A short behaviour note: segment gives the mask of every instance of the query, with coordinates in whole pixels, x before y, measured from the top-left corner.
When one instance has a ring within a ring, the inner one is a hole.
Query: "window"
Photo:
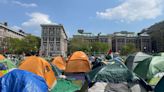
[[[52,50],[53,52],[54,48],[54,43],[50,42],[50,50]]]
[[[50,37],[49,39],[50,41],[54,41],[54,37]]]
[[[43,41],[47,41],[47,37],[43,37]]]
[[[52,35],[54,34],[54,31],[52,30],[50,30],[49,34]]]
[[[57,42],[60,42],[60,38],[58,36],[56,39]]]

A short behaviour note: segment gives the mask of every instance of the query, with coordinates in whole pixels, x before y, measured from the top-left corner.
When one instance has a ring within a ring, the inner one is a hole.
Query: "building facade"
[[[137,34],[133,33],[135,32],[120,31],[122,32],[115,32],[112,37],[112,50],[115,52],[120,52],[123,46],[125,46],[127,44],[133,44],[138,50],[146,52],[150,52],[152,51],[151,46],[151,38],[147,33]]]
[[[61,55],[66,56],[67,52],[67,48],[68,38],[64,28],[63,25],[59,24],[60,25],[50,24],[42,24],[41,27],[42,27],[41,38],[41,54],[46,56],[50,56]]]
[[[85,35],[87,34],[81,34],[73,35],[73,38],[77,38],[80,39],[85,40],[91,43],[94,42],[100,42],[107,43],[109,46],[110,48],[111,44],[111,40],[112,36],[110,35],[94,35],[90,33],[89,34]]]
[[[7,44],[6,40],[5,42],[6,39],[4,38],[16,38],[21,39],[25,37],[26,36],[28,36],[24,33],[22,32],[24,31],[19,32],[21,31],[17,31],[13,29],[12,29],[9,27],[8,26],[6,22],[4,23],[0,23],[0,47],[6,48],[5,47]]]

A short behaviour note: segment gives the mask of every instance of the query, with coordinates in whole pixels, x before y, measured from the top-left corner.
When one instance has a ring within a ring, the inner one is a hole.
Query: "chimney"
[[[4,22],[4,26],[8,26],[8,23],[6,22]]]

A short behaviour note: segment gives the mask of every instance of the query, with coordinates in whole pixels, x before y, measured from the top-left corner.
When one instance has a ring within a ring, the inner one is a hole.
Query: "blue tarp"
[[[18,69],[16,69],[8,73],[2,77],[0,79],[0,92],[48,92],[48,87],[45,81],[42,77],[38,76],[37,75],[27,71]]]

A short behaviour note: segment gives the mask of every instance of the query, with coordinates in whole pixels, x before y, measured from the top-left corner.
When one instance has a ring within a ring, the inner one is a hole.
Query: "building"
[[[67,52],[67,48],[68,38],[64,28],[63,25],[59,24],[60,25],[52,24],[42,24],[41,27],[42,27],[41,38],[41,51],[42,55],[49,56],[61,55],[66,56]]]
[[[7,22],[3,23],[0,23],[0,47],[6,48],[5,47],[7,44],[5,40],[5,38],[16,38],[20,39],[24,38],[27,34],[26,34],[21,30],[22,31],[17,31],[9,27],[8,28]]]
[[[123,46],[125,46],[127,44],[133,44],[138,50],[146,52],[151,52],[151,37],[146,33],[140,33],[136,34],[133,32],[122,31],[120,32],[115,32],[112,37],[112,50],[115,52],[120,52]]]
[[[156,27],[157,28],[159,29],[155,29],[155,27],[151,28],[146,29],[142,30],[142,32],[140,33],[147,32],[151,37],[152,51],[155,52],[163,52],[164,50],[164,29],[163,31],[164,27],[163,28],[164,23],[163,21],[163,25],[161,27]]]
[[[96,34],[98,35],[94,35],[91,33],[80,33],[72,36],[74,37],[72,38],[82,39],[80,40],[85,40],[91,43],[94,42],[103,42],[108,44],[110,48],[111,44],[111,38],[112,36],[110,34],[106,35],[101,35],[101,33]]]

